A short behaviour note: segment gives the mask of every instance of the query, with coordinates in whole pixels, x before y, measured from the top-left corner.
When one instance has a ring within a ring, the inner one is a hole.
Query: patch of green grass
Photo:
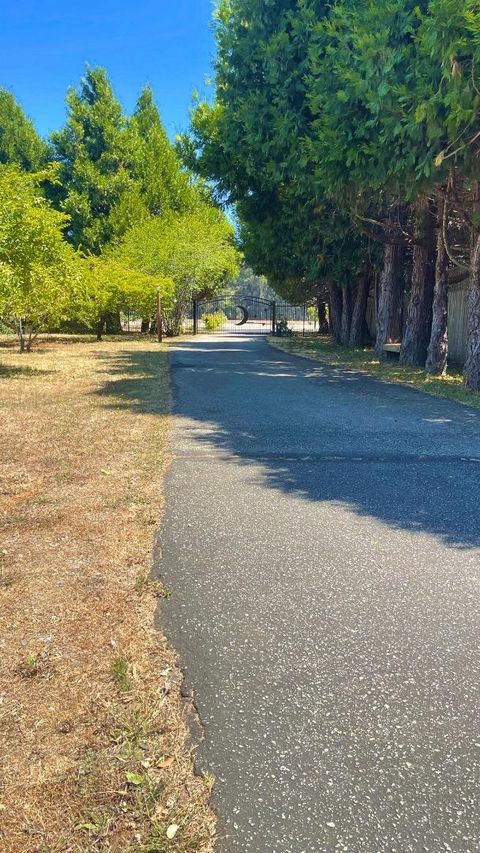
[[[154,733],[155,726],[152,722],[152,716],[144,708],[132,708],[128,707],[122,712],[118,711],[115,723],[110,732],[110,739],[114,743],[121,749],[123,760],[125,754],[129,755],[143,756],[143,752],[141,746],[148,742]]]
[[[0,363],[0,378],[19,378],[39,376],[53,374],[54,370],[47,370],[34,367],[27,365],[8,365]]]
[[[108,813],[104,812],[105,813],[92,814],[89,821],[78,825],[76,829],[84,831],[93,836],[98,840],[103,837],[107,836],[110,827],[112,822],[112,818]]]
[[[138,505],[144,505],[148,503],[148,501],[146,497],[142,495],[134,495],[128,494],[125,498],[126,503],[133,506]]]
[[[148,576],[138,576],[135,582],[135,590],[138,595],[141,595],[147,592],[153,595],[157,598],[162,598],[167,599],[171,597],[171,593],[167,590],[161,581],[153,579]]]
[[[130,665],[124,656],[118,656],[111,664],[110,669],[110,673],[118,689],[122,692],[130,692],[133,688],[130,672]]]
[[[52,670],[47,658],[42,658],[39,654],[29,653],[24,659],[20,661],[16,668],[16,674],[25,679],[40,676],[48,676]]]
[[[462,373],[458,367],[450,366],[446,375],[439,377],[433,377],[425,373],[422,368],[415,368],[400,364],[396,361],[380,361],[371,348],[351,349],[334,344],[329,337],[313,336],[295,337],[287,339],[268,338],[270,344],[279,350],[343,368],[362,372],[382,380],[411,386],[430,394],[452,400],[475,407],[480,408],[480,394],[468,391],[464,388]]]

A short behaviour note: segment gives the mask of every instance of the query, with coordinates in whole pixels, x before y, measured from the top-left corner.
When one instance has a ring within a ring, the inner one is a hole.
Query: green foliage
[[[128,119],[115,97],[105,71],[100,68],[88,68],[78,90],[71,90],[67,97],[68,116],[65,128],[52,136],[55,157],[61,163],[60,190],[53,188],[52,197],[58,206],[69,215],[68,239],[76,247],[87,253],[101,254],[104,247],[119,239],[132,227],[152,215],[161,217],[171,211],[181,212],[195,205],[198,192],[184,170],[165,132],[150,88],[145,88],[140,95],[133,115]]]
[[[276,322],[275,335],[280,337],[289,336],[293,334],[292,330],[288,327],[288,321],[284,318],[282,318]]]
[[[129,133],[131,140],[131,173],[138,183],[143,201],[150,214],[160,216],[172,210],[180,212],[191,207],[195,202],[195,190],[191,185],[190,176],[182,167],[178,157],[165,132],[150,88],[146,87],[140,95],[133,115],[129,122]]]
[[[153,276],[134,268],[130,268],[108,254],[84,258],[65,241],[64,232],[69,227],[66,215],[53,209],[38,188],[45,179],[54,180],[52,169],[33,175],[22,173],[15,167],[0,167],[0,316],[23,336],[34,334],[39,331],[58,327],[73,321],[91,328],[109,313],[115,314],[123,310],[133,310],[148,316],[153,313],[158,287],[166,304],[171,304],[173,297],[173,280],[166,277]]]
[[[267,7],[252,0],[225,1],[219,7],[217,18],[218,56],[216,70],[216,100],[214,104],[200,103],[193,112],[191,134],[181,140],[180,146],[187,163],[196,167],[199,173],[216,181],[218,194],[236,205],[240,221],[240,236],[246,259],[256,273],[265,274],[278,294],[297,303],[316,298],[324,282],[332,278],[348,286],[363,262],[366,241],[352,227],[350,212],[339,207],[338,202],[327,198],[306,157],[306,146],[301,142],[313,134],[313,118],[308,99],[307,84],[310,59],[309,46],[314,28],[329,13],[326,3],[306,1],[301,3],[273,0]]]
[[[304,149],[313,166],[315,177],[330,196],[341,194],[350,206],[368,205],[372,190],[378,194],[389,192],[396,196],[401,194],[406,173],[415,168],[417,157],[423,148],[418,126],[411,124],[408,132],[410,102],[415,82],[414,67],[415,55],[414,40],[420,17],[420,5],[410,0],[391,0],[387,3],[377,4],[370,0],[355,5],[349,0],[341,0],[333,6],[329,20],[314,25],[309,51],[308,101],[312,114],[312,131],[304,143]]]
[[[225,322],[226,318],[225,314],[219,310],[218,312],[204,313],[201,318],[204,324],[205,329],[212,332],[216,331],[222,327]]]
[[[163,217],[151,217],[131,229],[115,251],[115,257],[130,269],[136,269],[151,276],[167,278],[173,280],[173,296],[162,304],[166,321],[167,333],[177,334],[184,311],[193,298],[209,296],[219,291],[238,270],[238,252],[233,241],[233,228],[221,211],[199,197],[195,208],[181,214],[171,212]]]
[[[113,660],[110,666],[110,674],[117,688],[121,692],[130,692],[133,688],[133,682],[131,676],[131,668],[126,658],[122,656],[119,656]],[[133,779],[129,779],[129,776],[136,777],[136,774],[130,773],[126,774],[128,780],[134,784],[138,783]]]
[[[32,123],[28,120],[12,94],[4,89],[0,89],[0,164],[15,164],[25,171],[35,171],[45,165],[47,158],[47,148],[38,135]]]
[[[36,331],[72,323],[101,328],[106,318],[116,316],[122,311],[132,311],[147,317],[153,314],[158,288],[168,328],[178,328],[183,310],[193,295],[213,292],[238,271],[232,226],[211,199],[208,187],[186,171],[164,130],[151,90],[145,87],[130,118],[125,115],[102,68],[88,68],[78,91],[72,89],[67,95],[67,120],[64,129],[53,134],[51,154],[56,164],[30,177],[20,171],[40,166],[48,151],[10,94],[0,90],[0,162],[16,163],[16,168],[2,168],[0,184],[0,316],[23,333],[24,326]]]
[[[229,284],[229,290],[232,295],[237,294],[248,295],[255,298],[274,300],[277,295],[274,290],[270,287],[266,278],[255,274],[252,269],[243,264],[237,275]]]
[[[83,260],[83,274],[86,285],[86,298],[81,309],[81,319],[91,327],[98,324],[109,314],[117,314],[121,311],[133,311],[143,316],[152,316],[155,307],[157,290],[159,287],[163,303],[167,306],[171,305],[173,294],[173,279],[149,275],[131,267],[127,267],[113,257],[105,255],[100,257],[91,256]]]
[[[262,218],[258,210],[286,204],[297,217],[327,197],[336,210],[347,212],[383,205],[386,197],[414,196],[444,177],[447,159],[463,160],[462,171],[478,170],[476,127],[480,105],[479,66],[480,30],[477,0],[391,0],[387,2],[340,0],[331,5],[317,0],[271,0],[267,7],[253,0],[222,0],[217,13],[216,99],[213,104],[201,103],[193,110],[191,135],[182,140],[182,149],[188,163],[217,182],[219,192],[238,204],[240,215],[251,231]]]
[[[119,237],[146,214],[146,206],[141,195],[141,188],[128,167],[136,155],[134,137],[129,133],[126,118],[113,93],[105,71],[99,68],[88,68],[78,92],[72,89],[67,96],[68,117],[64,129],[51,135],[55,156],[61,165],[60,178],[60,191],[53,190],[52,197],[69,217],[69,227],[66,234],[73,246],[85,252],[99,254],[105,245]]]
[[[419,97],[414,119],[424,129],[431,158],[425,162],[436,180],[447,167],[457,169],[464,175],[478,176],[478,121],[480,117],[480,89],[478,71],[480,59],[480,21],[477,0],[431,0],[428,7],[428,13],[423,16],[418,32],[418,88],[424,95]]]
[[[4,321],[14,326],[23,341],[24,326],[36,331],[59,324],[63,321],[77,317],[86,298],[85,286],[80,259],[63,238],[63,230],[67,224],[65,215],[52,209],[39,190],[39,183],[51,173],[27,174],[12,166],[1,166],[0,171],[0,315]]]

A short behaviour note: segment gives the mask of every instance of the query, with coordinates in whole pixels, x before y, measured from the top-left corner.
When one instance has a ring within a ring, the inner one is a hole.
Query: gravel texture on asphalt
[[[408,388],[276,352],[260,337],[200,337],[171,349],[175,417],[171,437],[174,459],[166,484],[167,507],[159,540],[157,568],[172,596],[160,606],[158,620],[177,649],[205,734],[197,750],[199,767],[217,777],[213,800],[219,816],[219,851],[254,853],[406,853],[480,851],[479,575],[480,565],[480,413]]]

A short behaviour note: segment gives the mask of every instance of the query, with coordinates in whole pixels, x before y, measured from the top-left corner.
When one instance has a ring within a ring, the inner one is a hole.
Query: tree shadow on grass
[[[0,378],[19,378],[35,376],[50,375],[54,374],[56,371],[38,368],[25,365],[8,365],[0,364]]]
[[[168,353],[164,351],[141,350],[135,351],[126,350],[118,352],[112,359],[112,353],[99,351],[95,356],[115,378],[107,381],[94,393],[110,401],[105,404],[113,409],[126,408],[140,414],[152,414],[165,415],[170,412],[171,400],[168,360]]]
[[[386,383],[361,374],[270,350],[263,342],[237,341],[227,344],[220,339],[179,343],[173,355],[174,408],[179,428],[179,452],[194,462],[207,454],[235,465],[253,465],[252,478],[266,488],[277,489],[313,502],[340,504],[359,515],[372,517],[393,528],[432,534],[446,544],[463,550],[480,547],[480,414],[476,410],[402,386]],[[112,369],[123,377],[106,383],[99,393],[136,412],[165,414],[168,410],[166,353],[120,352]]]

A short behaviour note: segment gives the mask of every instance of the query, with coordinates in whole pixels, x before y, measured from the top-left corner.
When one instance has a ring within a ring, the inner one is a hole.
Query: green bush
[[[288,322],[284,317],[276,322],[276,326],[275,333],[278,336],[288,336],[293,334],[292,330],[288,326]]]
[[[206,313],[202,315],[202,319],[205,327],[208,331],[215,331],[221,328],[227,318],[224,313],[219,311],[220,312]]]

